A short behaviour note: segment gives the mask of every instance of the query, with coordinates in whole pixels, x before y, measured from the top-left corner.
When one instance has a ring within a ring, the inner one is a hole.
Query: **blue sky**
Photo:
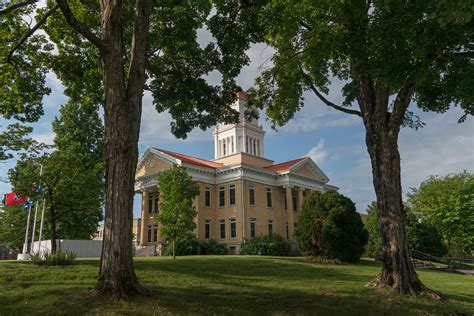
[[[311,94],[307,94],[304,108],[285,126],[275,131],[271,130],[269,122],[263,116],[259,122],[265,127],[265,156],[276,163],[304,156],[310,156],[330,178],[330,183],[340,188],[340,192],[348,196],[354,201],[359,212],[364,212],[368,203],[375,199],[372,183],[370,163],[364,140],[364,129],[360,118],[339,112],[325,106]],[[427,113],[417,110],[413,103],[410,109],[420,115],[426,126],[418,131],[406,128],[402,129],[399,142],[402,162],[402,183],[405,196],[410,187],[417,186],[430,175],[443,175],[464,170],[474,172],[474,121],[471,117],[461,124],[456,123],[462,113],[458,108],[454,108],[443,114]],[[211,130],[204,131],[194,130],[186,140],[177,140],[171,135],[169,124],[171,120],[167,113],[158,114],[153,107],[150,94],[146,93],[144,98],[141,133],[139,145],[140,153],[150,146],[158,147],[206,159],[213,159],[214,148]],[[63,87],[51,73],[48,77],[48,83],[52,90],[52,94],[44,98],[45,114],[40,121],[34,124],[33,138],[50,144],[54,136],[51,127],[52,118],[59,114],[58,109],[67,99],[62,93]],[[248,52],[252,63],[242,71],[237,82],[245,89],[251,86],[255,77],[271,55],[271,50],[261,45],[255,45]],[[342,83],[334,80],[328,97],[336,103],[341,103],[340,90]],[[14,166],[15,160],[0,163],[0,178],[6,178],[8,169]],[[135,197],[134,216],[139,217],[140,195]],[[10,184],[0,182],[0,194],[11,191]],[[219,79],[214,73],[207,78],[212,82]],[[7,122],[0,119],[0,126],[5,126]]]

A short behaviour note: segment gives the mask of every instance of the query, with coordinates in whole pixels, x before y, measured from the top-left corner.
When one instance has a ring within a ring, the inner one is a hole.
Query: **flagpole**
[[[33,221],[32,237],[30,250],[30,254],[33,252],[34,255],[34,243],[35,231],[37,219],[37,213],[39,201],[36,201],[35,205],[34,222]],[[43,166],[42,164],[38,164],[40,165],[40,178],[42,175]]]
[[[30,255],[33,254],[34,254],[34,246],[35,230],[37,219],[37,213],[39,201],[36,201],[35,204],[35,208],[34,219],[32,231],[32,236],[30,250]]]
[[[42,237],[43,223],[44,219],[45,203],[45,199],[43,199],[43,205],[41,215],[40,229],[39,234],[39,255],[41,255],[41,251]]]
[[[26,255],[28,244],[28,239],[29,227],[31,211],[31,205],[29,205],[29,208],[27,220],[27,226],[26,230],[24,246],[23,247],[23,255]],[[22,258],[25,259],[25,257]]]

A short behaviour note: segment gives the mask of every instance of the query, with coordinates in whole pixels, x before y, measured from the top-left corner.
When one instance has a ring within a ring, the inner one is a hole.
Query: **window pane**
[[[154,226],[154,230],[153,234],[154,236],[153,240],[156,241],[159,239],[157,238],[158,232],[158,226],[156,223]]]
[[[205,225],[205,239],[210,239],[210,221],[208,220],[206,220]]]
[[[153,198],[150,196],[148,200],[148,212],[150,215],[153,211]]]
[[[224,187],[220,187],[219,192],[219,206],[223,207],[224,205],[225,207],[225,194]]]
[[[250,236],[251,238],[255,237],[256,231],[256,221],[255,219],[251,219],[250,226]]]
[[[236,238],[236,221],[235,219],[231,219],[230,222],[230,227],[231,231],[230,234],[230,238]]]
[[[155,195],[154,204],[155,202],[154,207],[154,212],[157,213],[159,212],[159,194],[157,194]]]
[[[148,225],[148,233],[147,235],[148,239],[147,237],[148,242],[151,242],[152,240],[152,229],[151,225]]]
[[[220,222],[220,237],[221,239],[225,239],[225,222],[226,221],[222,220]]]
[[[205,195],[205,205],[206,207],[210,207],[211,205],[211,195],[210,188],[206,188]]]
[[[255,191],[254,187],[250,187],[249,192],[250,205],[255,205]]]
[[[230,205],[235,205],[235,185],[231,185],[229,190],[230,200]]]
[[[272,207],[272,189],[268,188],[267,191],[267,207]]]
[[[273,222],[274,221],[270,220],[268,222],[268,231],[269,235],[272,235],[273,233]]]

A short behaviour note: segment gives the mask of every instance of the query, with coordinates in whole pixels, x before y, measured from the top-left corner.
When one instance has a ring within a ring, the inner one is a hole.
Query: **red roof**
[[[182,161],[183,162],[200,166],[205,167],[216,169],[224,167],[224,164],[210,161],[186,155],[173,152],[156,148],[155,149],[163,153],[178,159]]]
[[[237,97],[242,98],[244,98],[244,100],[247,96],[248,95],[247,92],[246,92],[242,90],[237,92],[236,93]]]
[[[297,159],[296,159],[288,161],[273,165],[265,167],[264,168],[271,171],[275,172],[279,172],[288,170],[293,166],[306,158],[299,158]]]

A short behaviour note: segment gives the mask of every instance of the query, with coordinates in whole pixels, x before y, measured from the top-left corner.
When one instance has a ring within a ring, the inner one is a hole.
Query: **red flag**
[[[5,206],[16,205],[25,203],[28,201],[27,198],[23,198],[19,196],[14,192],[10,193],[5,194]]]

